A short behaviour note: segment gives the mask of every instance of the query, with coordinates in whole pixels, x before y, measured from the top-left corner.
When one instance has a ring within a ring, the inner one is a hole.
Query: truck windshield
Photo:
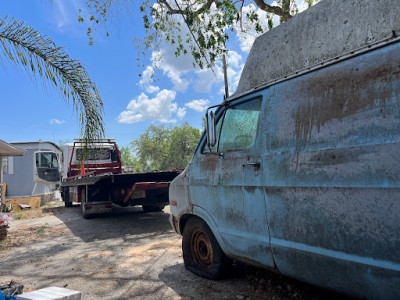
[[[47,168],[58,169],[58,160],[56,154],[52,152],[39,152],[37,153],[36,154],[36,166],[39,168]]]
[[[216,129],[217,135],[221,131],[219,139],[214,147],[212,147],[212,151],[216,151],[218,146],[218,151],[223,152],[248,149],[253,145],[255,140],[259,115],[261,107],[261,97],[253,100],[234,105],[228,108],[225,115],[225,118],[220,118],[217,124]],[[220,129],[222,123],[222,129]]]

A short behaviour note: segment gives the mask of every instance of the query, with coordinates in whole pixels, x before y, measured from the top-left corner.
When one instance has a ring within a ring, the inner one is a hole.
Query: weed
[[[0,245],[2,245],[6,244],[11,240],[9,238],[5,238],[7,239],[0,240]]]
[[[13,215],[13,219],[18,220],[22,219],[23,215],[21,212],[17,212],[19,213],[14,213]]]
[[[48,224],[46,223],[43,225],[39,228],[38,228],[37,232],[40,233],[44,233],[47,228],[48,228]]]

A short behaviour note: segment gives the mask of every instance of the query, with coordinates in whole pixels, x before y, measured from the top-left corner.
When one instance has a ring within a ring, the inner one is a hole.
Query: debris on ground
[[[2,295],[7,296],[6,299],[11,299],[8,297],[12,296],[19,295],[23,293],[23,289],[24,287],[22,284],[18,283],[13,280],[11,280],[10,283],[0,283],[0,289],[1,293],[0,296],[0,300]]]
[[[0,227],[8,227],[12,220],[12,215],[7,213],[0,213]]]
[[[7,236],[7,230],[12,220],[12,218],[11,214],[4,213],[0,213],[0,241],[5,240]]]
[[[17,210],[20,210],[31,209],[31,206],[28,204],[17,204]]]

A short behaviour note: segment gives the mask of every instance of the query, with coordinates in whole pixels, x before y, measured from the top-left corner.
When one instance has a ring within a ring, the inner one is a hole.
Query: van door
[[[190,174],[190,189],[193,205],[197,205],[206,210],[212,217],[227,248],[223,250],[228,254],[266,265],[273,266],[273,262],[269,242],[269,236],[263,186],[263,172],[261,172],[261,158],[260,135],[262,131],[259,125],[260,113],[262,105],[262,96],[245,101],[237,102],[230,105],[219,119],[217,126],[217,133],[221,132],[217,143],[210,151],[219,152],[220,156],[208,152],[204,142],[202,154],[195,156]]]

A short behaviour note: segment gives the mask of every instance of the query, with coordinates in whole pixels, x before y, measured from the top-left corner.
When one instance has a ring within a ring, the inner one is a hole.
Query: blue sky
[[[101,29],[95,33],[94,45],[89,47],[86,32],[87,25],[78,23],[78,8],[83,7],[82,0],[2,0],[0,6],[0,17],[11,16],[24,21],[42,34],[51,37],[57,46],[64,46],[72,58],[80,61],[100,90],[104,105],[106,137],[115,138],[120,146],[126,146],[146,130],[150,124],[179,125],[186,121],[194,127],[201,129],[201,120],[206,107],[220,103],[223,98],[223,76],[219,61],[214,69],[214,73],[209,70],[197,70],[193,69],[191,56],[175,58],[174,49],[166,45],[161,49],[162,62],[157,70],[151,59],[156,53],[149,53],[145,59],[146,66],[138,66],[137,61],[138,54],[132,41],[134,37],[143,37],[144,32],[142,22],[138,12],[132,11],[128,14],[120,14],[117,22],[111,23],[107,29],[111,34],[107,38]],[[79,136],[78,115],[73,109],[56,91],[43,87],[40,81],[35,81],[23,71],[3,61],[4,66],[0,66],[1,107],[0,112],[0,138],[6,142],[35,141],[39,140],[52,142],[71,141]],[[253,39],[253,35],[233,36],[228,57],[230,92],[234,91]],[[152,81],[149,75],[154,72],[157,81]],[[141,72],[144,77],[138,77]]]

